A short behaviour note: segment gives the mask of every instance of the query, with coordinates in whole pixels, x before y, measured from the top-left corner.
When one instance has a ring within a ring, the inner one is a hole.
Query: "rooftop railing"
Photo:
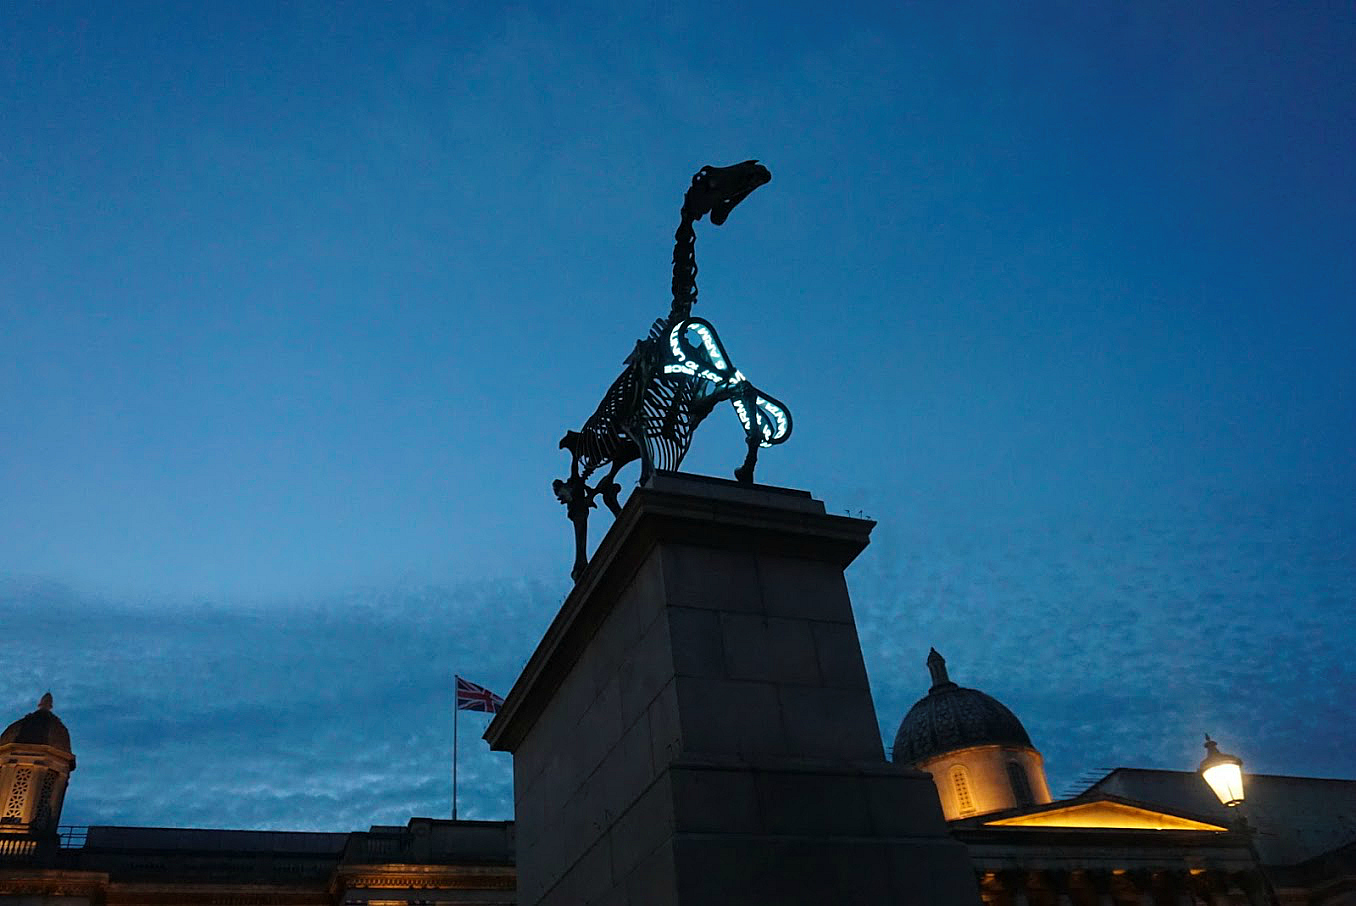
[[[79,825],[62,825],[57,828],[60,848],[66,849],[82,848],[85,844],[89,830],[89,826]]]

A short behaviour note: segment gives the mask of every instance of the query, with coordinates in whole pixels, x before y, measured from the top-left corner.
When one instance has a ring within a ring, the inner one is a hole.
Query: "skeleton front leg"
[[[757,460],[757,456],[760,443],[759,436],[753,432],[746,432],[747,453],[743,464],[735,470],[734,475],[741,484],[752,484]]]
[[[734,471],[735,478],[742,484],[752,484],[757,460],[758,450],[763,438],[759,423],[760,413],[756,403],[756,392],[751,385],[746,382],[741,402],[749,418],[745,427],[747,451],[743,464]]]
[[[621,427],[622,432],[634,443],[639,453],[641,464],[641,472],[639,480],[639,484],[643,486],[650,478],[654,470],[653,460],[648,446],[644,441],[644,431],[635,431],[631,425]]]

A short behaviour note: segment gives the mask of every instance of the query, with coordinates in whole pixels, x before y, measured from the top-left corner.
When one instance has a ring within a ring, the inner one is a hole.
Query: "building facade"
[[[53,711],[52,695],[46,694],[35,711],[10,724],[0,738],[0,902],[7,906],[413,906],[417,904],[509,906],[515,902],[514,823],[413,818],[406,826],[375,826],[366,831],[339,833],[103,826],[75,829],[58,824],[66,786],[75,765],[69,732]]]
[[[1213,795],[1197,773],[1119,768],[1071,799],[1052,801],[1040,754],[1018,718],[994,697],[952,682],[940,653],[927,657],[932,686],[900,723],[892,758],[931,774],[952,834],[967,847],[983,903],[1000,906],[1356,906],[1356,781],[1248,775],[1246,829]],[[514,823],[411,818],[407,825],[338,833],[134,827],[63,828],[59,816],[75,762],[69,731],[55,714],[50,694],[0,735],[0,906],[507,906],[516,902]]]
[[[1227,906],[1278,903],[1288,906],[1356,906],[1356,781],[1253,775],[1247,777],[1246,824],[1238,810],[1223,806],[1198,773],[1119,768],[1070,800],[1051,800],[1040,754],[1019,719],[993,696],[952,683],[941,655],[934,648],[927,658],[932,687],[906,714],[896,736],[893,759],[931,773],[954,836],[966,844],[977,873],[983,902],[997,906]]]

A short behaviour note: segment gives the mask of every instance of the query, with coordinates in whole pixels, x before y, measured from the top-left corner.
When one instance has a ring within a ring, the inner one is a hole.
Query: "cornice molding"
[[[508,890],[516,888],[516,869],[511,866],[467,866],[457,867],[389,864],[383,865],[346,866],[336,874],[336,886],[348,889],[460,889]]]

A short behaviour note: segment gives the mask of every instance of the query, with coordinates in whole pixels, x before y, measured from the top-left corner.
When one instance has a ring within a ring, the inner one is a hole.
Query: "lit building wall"
[[[937,788],[945,819],[949,821],[1020,806],[1045,804],[1052,801],[1044,771],[1042,756],[1034,749],[997,745],[981,745],[945,753],[919,763],[917,767],[931,774]]]
[[[55,828],[61,808],[67,782],[67,772],[64,765],[58,766],[51,754],[19,750],[8,753],[0,759],[0,833],[8,826],[24,826],[24,830],[47,831]]]
[[[74,765],[73,757],[50,746],[40,745],[0,744],[0,831],[45,832],[54,830],[58,822],[70,773]]]

